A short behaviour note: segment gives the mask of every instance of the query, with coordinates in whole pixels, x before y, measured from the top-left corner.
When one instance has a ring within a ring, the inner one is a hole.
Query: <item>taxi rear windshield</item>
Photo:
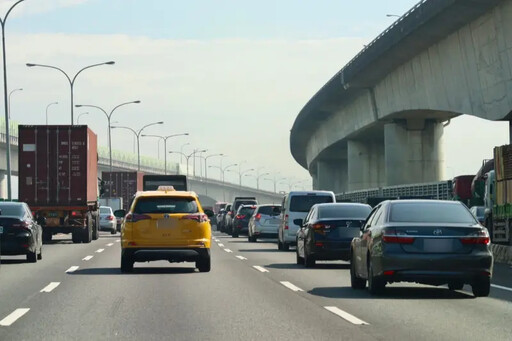
[[[134,212],[138,214],[160,214],[169,214],[192,213],[197,213],[199,212],[197,204],[194,198],[190,198],[184,197],[185,198],[167,197],[149,197],[147,198],[140,198],[137,202],[135,207]]]

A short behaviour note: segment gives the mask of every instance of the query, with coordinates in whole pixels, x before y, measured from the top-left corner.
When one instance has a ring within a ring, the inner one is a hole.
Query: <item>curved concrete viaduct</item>
[[[444,177],[443,134],[443,122],[462,114],[471,115],[491,120],[510,120],[512,108],[512,0],[423,0],[372,42],[319,90],[298,115],[291,131],[290,144],[292,154],[296,161],[311,173],[315,189],[331,189],[338,192],[390,185],[438,181]]]

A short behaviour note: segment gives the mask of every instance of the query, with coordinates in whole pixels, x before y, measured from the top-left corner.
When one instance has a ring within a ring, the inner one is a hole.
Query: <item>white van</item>
[[[281,223],[280,224],[278,234],[278,250],[288,250],[290,245],[296,245],[296,234],[300,226],[294,224],[293,220],[300,219],[304,220],[307,214],[313,205],[321,203],[332,203],[336,202],[334,193],[331,191],[292,191],[285,196],[282,203]]]

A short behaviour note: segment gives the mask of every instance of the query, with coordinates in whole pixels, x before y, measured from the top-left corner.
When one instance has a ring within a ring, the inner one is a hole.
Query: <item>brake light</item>
[[[236,215],[236,217],[234,218],[239,219],[243,219],[247,216],[245,215]]]
[[[200,223],[207,222],[208,220],[208,216],[205,214],[199,213],[201,214],[193,214],[187,215],[182,217],[181,220],[193,220]]]
[[[390,234],[387,234],[383,235],[382,240],[383,241],[387,243],[410,244],[412,244],[416,238],[403,235]]]
[[[127,222],[135,223],[136,222],[143,220],[148,220],[152,218],[148,215],[140,214],[130,213],[126,215],[125,220]]]
[[[317,247],[323,247],[323,243],[321,242],[316,242],[315,245]]]
[[[107,217],[105,218],[110,221],[114,220],[114,216],[111,215]]]
[[[490,242],[490,238],[488,232],[484,230],[481,231],[477,233],[473,234],[472,234],[466,237],[461,238],[461,243],[464,245],[488,245]]]
[[[387,270],[389,271],[385,271],[384,270],[383,275],[387,276],[391,276],[395,274],[395,271],[393,270]]]
[[[12,224],[11,227],[14,228],[25,229],[29,229],[30,227],[30,223],[26,221],[22,221],[22,222]]]
[[[83,214],[79,211],[71,211],[71,216],[74,217],[79,217]]]
[[[312,224],[313,229],[317,230],[324,229],[330,229],[330,225],[320,224],[322,223]]]
[[[287,213],[285,216],[285,222],[284,229],[287,230],[289,229],[288,220],[289,216]]]
[[[261,213],[260,215],[259,213],[255,215],[255,219],[256,221],[260,221],[261,217]]]

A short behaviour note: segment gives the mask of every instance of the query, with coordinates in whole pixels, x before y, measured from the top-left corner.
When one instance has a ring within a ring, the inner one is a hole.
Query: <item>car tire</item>
[[[121,272],[126,273],[132,272],[133,271],[134,261],[131,255],[127,252],[123,250],[121,256]]]
[[[239,234],[235,232],[233,232],[232,235],[233,238],[238,238],[239,236]]]
[[[283,242],[282,245],[282,250],[285,251],[289,251],[290,246],[291,245],[285,242]]]
[[[371,259],[370,260],[368,266],[368,289],[371,295],[377,295],[382,293],[385,287],[386,283],[381,279],[374,276],[373,271],[373,267]]]
[[[116,228],[113,228],[111,231],[111,235],[115,235],[117,232]]]
[[[282,251],[283,249],[281,241],[280,241],[278,237],[278,250]]]
[[[448,283],[448,286],[449,290],[453,291],[458,290],[462,290],[464,286],[464,283],[462,282],[450,282],[452,283]]]
[[[43,236],[42,234],[43,243],[48,243],[52,241],[52,239],[53,235],[51,231],[47,231],[43,230]]]
[[[307,248],[305,246],[304,255],[304,263],[305,267],[310,268],[314,268],[316,264],[316,260],[313,255],[308,254]]]
[[[490,278],[486,276],[487,277],[481,277],[476,279],[472,285],[472,291],[474,296],[477,297],[485,297],[489,296],[490,290]]]
[[[35,252],[28,252],[26,256],[27,262],[34,263],[38,262],[37,261],[37,251]]]
[[[37,253],[37,258],[38,260],[42,260],[42,246],[41,244],[39,251],[38,255]]]
[[[352,256],[351,263],[350,273],[351,281],[351,286],[353,289],[360,290],[365,288],[366,286],[366,280],[358,277],[355,268],[354,256]]]
[[[210,255],[208,255],[202,257],[196,261],[196,267],[199,271],[200,272],[210,272],[211,268],[211,260]]]

